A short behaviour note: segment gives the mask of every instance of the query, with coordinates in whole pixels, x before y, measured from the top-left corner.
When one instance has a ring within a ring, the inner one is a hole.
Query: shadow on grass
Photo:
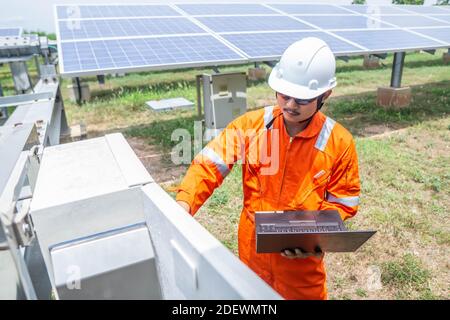
[[[365,130],[370,126],[382,125],[382,131],[399,129],[411,126],[421,122],[441,118],[450,113],[450,80],[448,80],[417,86],[412,86],[412,100],[410,105],[401,109],[380,107],[376,103],[376,91],[367,92],[355,95],[347,95],[331,99],[324,111],[328,115],[342,124],[356,136],[370,136],[383,132],[377,132],[376,127],[373,132]]]
[[[341,123],[356,136],[369,136],[381,133],[366,131],[367,127],[381,125],[383,130],[388,129],[393,130],[408,127],[419,123],[425,121],[442,118],[450,113],[450,80],[412,87],[412,103],[407,107],[400,109],[385,109],[376,105],[376,91],[368,92],[355,95],[349,95],[331,99],[324,110],[327,115]],[[179,143],[179,141],[171,141],[171,135],[174,130],[182,128],[188,130],[192,138],[193,134],[194,121],[199,120],[197,116],[191,116],[189,117],[172,119],[161,121],[155,121],[148,125],[131,127],[125,130],[125,134],[130,136],[142,138],[151,144],[159,145],[164,150],[168,150]]]
[[[109,89],[95,89],[91,91],[91,95],[93,98],[104,99],[109,99],[114,97],[125,96],[137,92],[146,93],[150,92],[160,94],[166,93],[173,90],[180,89],[195,88],[196,84],[195,80],[190,81],[186,80],[178,80],[174,81],[164,81],[156,83],[136,85],[137,84],[132,84],[113,88]],[[253,87],[267,82],[267,79],[262,79],[258,80],[247,80],[247,87]]]
[[[425,60],[420,60],[408,61],[408,55],[407,53],[404,64],[404,68],[408,69],[412,69],[426,67],[438,66],[443,65],[442,55],[437,54],[432,58]],[[356,65],[355,64],[345,65],[341,65],[336,68],[336,73],[343,72],[361,71],[368,70],[363,66],[363,62],[364,61],[360,60],[360,64]],[[379,59],[380,67],[371,70],[384,69],[392,69],[392,65],[393,61],[392,55],[390,55],[385,59]],[[357,59],[361,59],[359,56]]]

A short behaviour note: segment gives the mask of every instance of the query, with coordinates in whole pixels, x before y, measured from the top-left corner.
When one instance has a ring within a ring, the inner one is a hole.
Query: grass
[[[389,85],[392,55],[383,61],[380,68],[368,71],[362,68],[362,58],[351,58],[348,63],[337,61],[338,86],[324,108],[324,112],[341,123],[352,132],[356,140],[361,177],[362,197],[359,213],[346,224],[351,229],[377,229],[377,234],[355,253],[327,254],[328,286],[330,299],[448,299],[450,291],[448,286],[450,233],[448,221],[450,201],[450,66],[442,65],[442,50],[435,55],[413,53],[406,56],[403,84],[412,86],[413,98],[411,105],[400,110],[379,108],[375,103],[376,87]],[[131,74],[124,77],[108,77],[104,88],[98,85],[95,78],[83,79],[90,84],[93,100],[80,107],[66,99],[64,100],[69,123],[86,122],[90,136],[102,135],[106,132],[121,131],[130,139],[138,139],[151,150],[168,154],[178,142],[171,139],[172,131],[181,127],[193,135],[193,121],[198,120],[196,109],[156,113],[144,106],[147,100],[182,96],[196,103],[195,75],[212,71],[207,69],[173,71]],[[199,211],[195,218],[233,252],[237,254],[237,227],[242,206],[241,169],[237,164],[222,184]],[[274,94],[264,81],[248,81],[247,93],[249,110],[275,103]],[[12,94],[13,86],[7,70],[4,66],[0,71],[0,79],[6,94]],[[167,187],[178,183],[186,170],[186,166],[167,172],[171,182],[162,186]],[[236,71],[247,71],[248,65],[221,68],[221,72]],[[68,97],[68,80],[62,82],[62,97]],[[148,167],[151,173],[163,169],[156,161]],[[378,137],[377,134],[401,128],[397,133]],[[376,289],[367,284],[372,280],[380,284]],[[169,163],[167,155],[158,162]],[[34,73],[33,64],[28,67]]]
[[[430,278],[430,272],[424,268],[420,260],[412,254],[405,254],[399,261],[389,261],[382,264],[383,271],[382,276],[382,282],[384,285],[393,287],[400,291],[396,294],[400,297],[407,296],[409,292],[414,291],[419,292],[428,291],[428,282]]]

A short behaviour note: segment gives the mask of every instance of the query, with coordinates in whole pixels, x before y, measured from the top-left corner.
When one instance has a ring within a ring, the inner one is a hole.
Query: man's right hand
[[[190,213],[190,207],[188,203],[184,201],[177,201],[177,202],[186,212]]]

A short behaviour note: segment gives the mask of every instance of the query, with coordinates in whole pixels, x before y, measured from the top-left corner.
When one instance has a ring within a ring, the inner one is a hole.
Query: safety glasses
[[[309,104],[315,100],[317,99],[317,97],[310,99],[304,99],[294,98],[283,94],[279,92],[277,92],[277,96],[280,96],[283,100],[287,101],[291,99],[291,98],[294,99],[295,103],[298,105],[305,105]]]

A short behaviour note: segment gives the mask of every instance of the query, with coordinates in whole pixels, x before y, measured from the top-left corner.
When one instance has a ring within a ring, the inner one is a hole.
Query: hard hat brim
[[[269,78],[268,83],[271,88],[275,91],[279,92],[288,96],[300,99],[311,99],[317,97],[336,86],[336,82],[334,82],[332,86],[319,88],[317,90],[313,90],[305,86],[294,84],[284,79],[277,76],[279,67],[278,64],[273,68]]]

